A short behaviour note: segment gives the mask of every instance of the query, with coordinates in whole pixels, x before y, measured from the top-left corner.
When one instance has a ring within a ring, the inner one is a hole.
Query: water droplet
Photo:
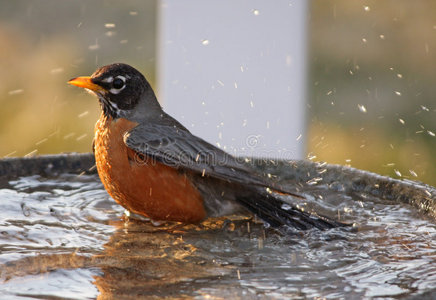
[[[402,95],[401,92],[397,91],[394,91],[396,95],[401,96]]]
[[[87,136],[86,132],[85,134],[83,134],[76,138],[76,141],[80,141],[81,140]]]
[[[365,106],[360,104],[358,104],[358,106],[359,110],[363,113],[367,113],[367,110]]]
[[[21,94],[25,91],[22,89],[15,89],[17,90],[12,90],[7,93],[10,95],[16,95]]]
[[[362,38],[362,42],[365,43],[367,43],[367,39],[366,38]]]
[[[5,155],[4,158],[9,157],[15,154],[16,153],[17,153],[16,149],[15,151],[13,151]]]
[[[315,177],[317,178],[313,178],[306,182],[307,185],[317,185],[321,180],[322,182],[322,178],[320,177]]]
[[[35,143],[36,147],[37,146],[47,141],[48,139],[49,138],[45,138]]]
[[[433,137],[436,136],[436,134],[433,132],[429,130],[427,130],[427,133],[431,136]]]
[[[400,118],[398,119],[400,123],[404,125],[405,123],[406,122],[402,119]]]
[[[77,116],[79,117],[77,118],[81,118],[84,117],[89,114],[89,111],[85,111],[83,112]]]
[[[204,46],[209,45],[209,43],[210,43],[208,39],[205,39],[201,41],[202,45],[206,45]]]
[[[281,210],[282,209],[287,211],[292,209],[292,207],[288,204],[284,203],[286,204],[282,204],[281,206]]]
[[[364,10],[367,12],[371,11],[370,10],[370,7],[368,6],[364,6]]]
[[[422,110],[427,111],[429,111],[429,108],[425,107],[427,106],[422,105],[420,106]],[[425,128],[421,125],[420,124],[421,128]]]
[[[288,67],[292,65],[292,59],[291,55],[287,55],[286,58],[286,64]]]
[[[327,171],[327,169],[321,169],[323,170],[319,170],[317,173],[321,175],[322,174],[326,173]]]
[[[67,134],[62,138],[65,139],[65,140],[70,138],[74,136],[75,134],[76,133],[72,132],[68,134]]]
[[[385,35],[381,34],[380,36],[379,34],[380,39],[385,40]]]
[[[50,74],[54,75],[57,74],[61,73],[65,70],[64,69],[60,67],[58,68],[57,68],[50,70]]]
[[[307,155],[307,157],[309,160],[313,160],[317,158],[317,156],[310,153]]]
[[[116,32],[114,31],[108,31],[104,34],[108,37],[112,37],[116,35]]]
[[[24,157],[31,157],[35,156],[38,151],[39,150],[35,149],[34,150],[24,155]]]
[[[254,15],[257,16],[261,13],[260,12],[258,9],[254,9],[253,12]]]
[[[106,23],[105,26],[105,28],[114,28],[117,26],[113,23]]]
[[[89,47],[87,48],[92,51],[97,50],[101,47],[96,43],[92,45],[87,46]]]
[[[409,172],[412,176],[417,177],[418,177],[418,174],[413,170],[409,170]]]

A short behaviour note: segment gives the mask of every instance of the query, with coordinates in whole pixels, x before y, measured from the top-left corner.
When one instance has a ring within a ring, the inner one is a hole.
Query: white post
[[[166,111],[177,119],[195,134],[233,154],[287,159],[304,157],[305,124],[306,60],[307,1],[302,0],[290,1],[249,1],[243,0],[221,1],[188,0],[180,1],[161,0],[159,4],[158,63],[158,95],[164,106]]]

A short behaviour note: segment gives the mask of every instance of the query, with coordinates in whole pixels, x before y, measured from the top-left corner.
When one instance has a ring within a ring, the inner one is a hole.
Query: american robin
[[[193,134],[176,120],[163,111],[150,85],[142,74],[131,66],[119,62],[99,68],[91,76],[73,78],[68,83],[88,90],[98,97],[102,111],[100,118],[96,123],[93,147],[99,176],[105,188],[115,201],[130,211],[157,221],[176,221],[188,223],[196,223],[209,216],[227,215],[236,209],[244,207],[274,227],[285,225],[301,229],[318,228],[323,229],[341,226],[342,223],[314,214],[305,213],[293,205],[285,205],[279,193],[301,198],[295,191],[286,190],[268,178],[258,173],[250,166]]]

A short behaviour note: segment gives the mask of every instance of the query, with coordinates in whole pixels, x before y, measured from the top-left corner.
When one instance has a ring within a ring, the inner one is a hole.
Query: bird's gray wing
[[[178,126],[153,124],[141,124],[124,134],[124,141],[127,146],[136,152],[144,155],[144,159],[150,159],[147,163],[159,162],[169,166],[193,172],[199,175],[208,176],[234,183],[238,183],[253,189],[254,193],[249,196],[242,196],[235,199],[241,204],[273,226],[286,225],[301,229],[307,229],[315,227],[322,229],[345,226],[341,223],[322,216],[312,215],[302,211],[294,205],[286,203],[288,208],[282,207],[285,202],[269,192],[263,187],[270,187],[275,190],[297,197],[303,197],[292,191],[287,191],[277,186],[272,182],[256,173],[252,168],[236,158],[200,138],[193,135],[186,129]]]
[[[193,171],[195,173],[220,179],[266,187],[271,185],[271,182],[254,172],[252,168],[245,164],[239,159],[223,151],[200,138],[193,135],[186,129],[170,125],[148,124],[140,124],[128,132],[124,136],[124,141],[127,146],[136,152],[145,155],[146,159],[150,159],[172,167]]]

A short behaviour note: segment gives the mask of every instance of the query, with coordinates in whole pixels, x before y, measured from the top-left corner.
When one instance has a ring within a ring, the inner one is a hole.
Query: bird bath
[[[92,154],[66,154],[31,158],[13,158],[0,160],[0,212],[1,218],[0,241],[0,297],[47,298],[59,299],[108,298],[190,297],[205,298],[288,298],[301,299],[319,297],[353,299],[378,297],[393,298],[436,297],[436,232],[435,217],[436,189],[413,181],[401,181],[346,167],[302,161],[279,162],[256,160],[255,166],[286,184],[296,185],[307,199],[297,205],[309,210],[313,209],[327,216],[339,216],[341,220],[357,224],[354,229],[294,231],[286,235],[264,227],[261,222],[246,215],[234,215],[223,218],[208,219],[197,225],[166,224],[156,228],[151,223],[125,217],[122,208],[109,198],[95,173]]]

